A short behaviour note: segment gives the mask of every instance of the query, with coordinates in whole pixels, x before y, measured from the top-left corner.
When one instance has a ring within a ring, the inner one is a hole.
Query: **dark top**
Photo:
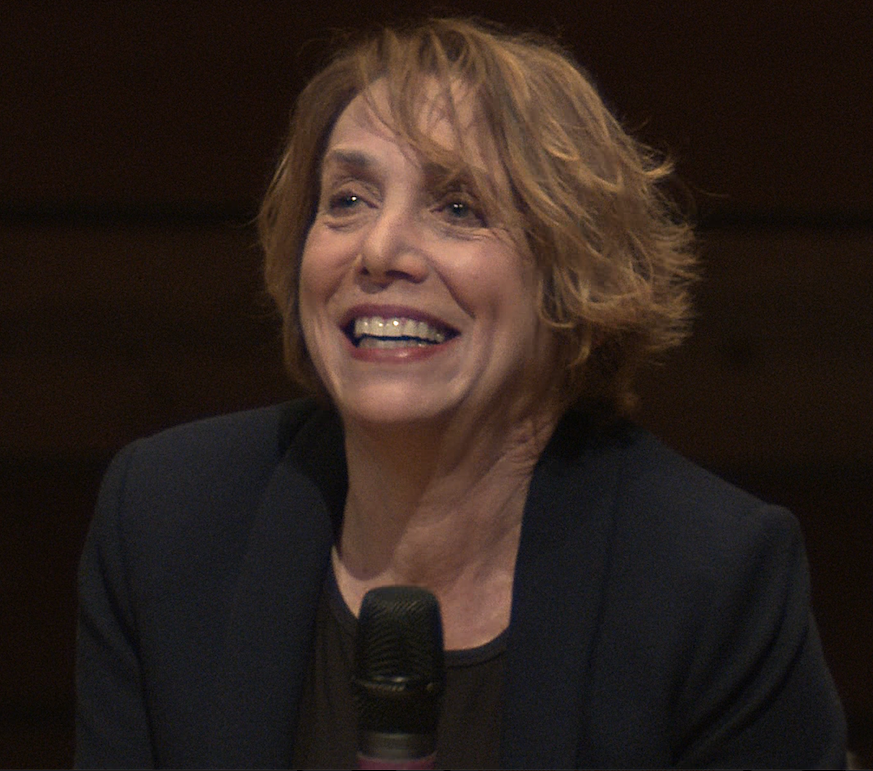
[[[329,571],[317,610],[314,655],[302,694],[294,748],[293,767],[304,769],[357,769],[356,713],[351,685],[354,660],[354,641],[357,621],[340,594],[333,572]],[[499,769],[500,697],[505,660],[506,632],[488,643],[473,649],[447,651],[445,655],[446,683],[437,735],[437,768]]]
[[[845,765],[845,724],[810,612],[808,571],[798,523],[786,510],[765,504],[691,464],[633,425],[595,432],[583,416],[567,414],[534,469],[523,518],[506,652],[500,735],[500,766],[511,768],[634,767],[839,768]],[[138,442],[120,452],[106,475],[80,566],[80,605],[77,656],[77,765],[87,767],[280,767],[292,764],[300,699],[313,650],[314,621],[347,491],[342,430],[338,416],[306,401],[189,424]]]

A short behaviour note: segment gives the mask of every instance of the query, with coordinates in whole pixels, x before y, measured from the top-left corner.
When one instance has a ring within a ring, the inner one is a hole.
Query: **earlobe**
[[[586,362],[590,357],[593,352],[602,342],[603,336],[602,332],[593,330],[590,326],[586,326],[580,340],[579,354],[578,357],[579,364]]]

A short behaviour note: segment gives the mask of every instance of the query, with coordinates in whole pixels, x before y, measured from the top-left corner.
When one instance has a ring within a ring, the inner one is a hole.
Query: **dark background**
[[[135,437],[187,419],[282,400],[292,393],[282,374],[276,322],[260,288],[259,253],[250,221],[277,154],[292,97],[320,60],[332,30],[390,19],[413,5],[401,2],[228,2],[5,2],[0,5],[0,666],[0,766],[65,766],[72,760],[75,569],[101,474],[113,452]],[[850,720],[851,744],[870,762],[873,745],[873,304],[873,16],[868,0],[560,2],[482,1],[440,6],[559,34],[591,71],[628,127],[659,148],[671,150],[696,204],[708,281],[699,289],[699,317],[693,341],[644,381],[641,421],[701,464],[796,512],[807,536],[816,611],[824,645]]]

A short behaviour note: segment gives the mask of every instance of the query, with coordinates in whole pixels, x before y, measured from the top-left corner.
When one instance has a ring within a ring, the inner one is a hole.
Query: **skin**
[[[415,584],[432,590],[440,600],[447,648],[468,648],[488,642],[509,624],[513,573],[525,498],[535,464],[553,430],[559,411],[550,395],[555,347],[553,335],[541,322],[536,309],[534,264],[464,186],[448,186],[372,112],[367,100],[358,95],[340,116],[330,136],[323,163],[319,208],[303,249],[300,279],[300,320],[307,346],[319,374],[343,419],[350,482],[343,528],[333,559],[339,588],[355,614],[367,589],[386,584]],[[347,332],[354,317],[376,317],[422,320],[446,336],[438,345],[356,348]],[[457,142],[435,95],[421,109],[422,128],[449,149]],[[487,148],[479,145],[474,105],[461,94],[458,103],[466,147],[475,147],[474,159],[489,171]],[[491,182],[510,201],[509,182],[495,171]],[[371,95],[378,107],[386,104],[378,83]]]

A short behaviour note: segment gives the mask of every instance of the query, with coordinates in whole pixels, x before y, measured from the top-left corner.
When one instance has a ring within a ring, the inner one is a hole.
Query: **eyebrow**
[[[379,161],[372,156],[362,151],[353,149],[333,148],[324,155],[321,165],[321,175],[332,167],[336,167],[357,174],[368,176],[372,175],[379,165]],[[469,168],[451,169],[441,164],[431,161],[425,161],[422,168],[426,186],[431,187],[454,186],[473,189],[477,187],[474,176]],[[484,169],[486,177],[490,178],[488,171]]]
[[[362,152],[354,150],[330,149],[323,158],[321,166],[322,170],[329,165],[338,165],[350,169],[363,171],[372,169],[377,165],[375,160],[370,156]]]
[[[423,173],[425,178],[430,186],[443,186],[447,185],[465,187],[474,187],[474,178],[470,168],[463,167],[452,169],[440,164],[432,162],[424,163]]]

